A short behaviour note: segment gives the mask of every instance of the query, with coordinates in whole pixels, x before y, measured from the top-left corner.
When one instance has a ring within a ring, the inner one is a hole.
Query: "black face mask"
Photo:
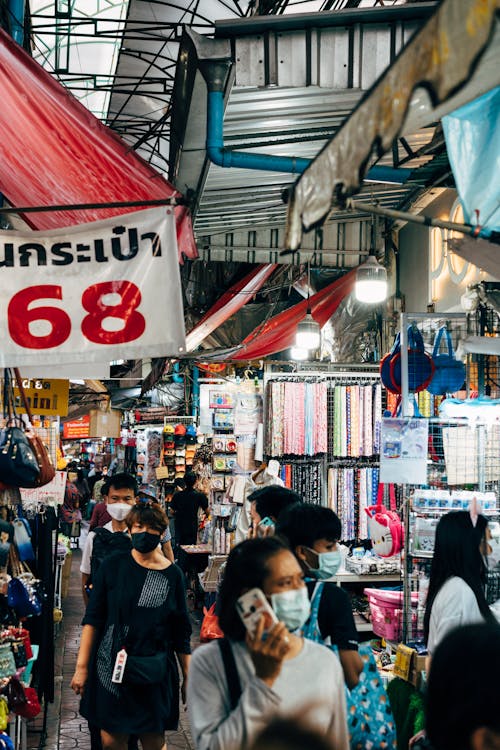
[[[154,550],[158,545],[160,541],[160,537],[159,535],[146,532],[142,532],[138,533],[131,533],[131,539],[133,548],[142,553],[148,553]]]

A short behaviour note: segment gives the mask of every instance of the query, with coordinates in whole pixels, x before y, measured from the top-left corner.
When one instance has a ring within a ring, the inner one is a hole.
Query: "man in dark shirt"
[[[357,685],[364,664],[358,652],[358,639],[352,611],[348,595],[342,588],[326,579],[333,578],[340,564],[341,559],[338,544],[341,533],[341,525],[338,517],[331,509],[307,503],[294,504],[281,514],[276,526],[276,533],[286,540],[297,558],[307,578],[313,579],[307,582],[309,597],[312,598],[317,580],[325,580],[318,611],[318,625],[323,640],[330,638],[331,644],[338,647],[340,661],[342,665],[346,684],[351,689]]]
[[[180,492],[175,493],[170,504],[170,511],[173,513],[175,521],[175,537],[176,545],[183,545],[196,544],[197,540],[198,524],[198,512],[200,508],[208,515],[208,500],[205,494],[195,490],[194,486],[197,479],[196,475],[189,471],[185,476],[186,489]]]

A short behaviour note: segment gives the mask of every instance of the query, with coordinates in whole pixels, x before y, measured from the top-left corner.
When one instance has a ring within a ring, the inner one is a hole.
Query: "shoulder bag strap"
[[[233,711],[238,705],[242,692],[241,685],[234,656],[231,645],[228,639],[222,637],[218,642],[223,662],[229,694],[231,711]]]
[[[20,372],[18,368],[14,368],[14,372],[17,386],[20,393],[24,408],[30,424],[33,425],[33,419],[29,403],[25,393]]]
[[[440,348],[443,334],[446,330],[446,326],[441,326],[443,327],[440,327],[435,337],[432,355],[434,359],[439,353]]]

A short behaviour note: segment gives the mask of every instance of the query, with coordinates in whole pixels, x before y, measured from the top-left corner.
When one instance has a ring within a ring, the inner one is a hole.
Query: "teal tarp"
[[[500,86],[479,98],[446,116],[442,120],[450,164],[454,175],[458,193],[463,207],[465,221],[472,224],[479,223],[483,228],[480,235],[487,237],[494,231],[500,231]],[[479,210],[479,218],[475,215]]]

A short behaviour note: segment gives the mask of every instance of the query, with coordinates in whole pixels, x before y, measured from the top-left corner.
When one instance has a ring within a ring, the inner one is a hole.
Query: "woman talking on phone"
[[[276,716],[305,716],[339,750],[348,750],[348,740],[342,668],[336,656],[321,645],[303,639],[299,632],[310,615],[310,605],[302,571],[295,557],[278,539],[272,537],[245,541],[235,547],[229,555],[219,596],[219,621],[226,638],[199,647],[192,658],[188,691],[188,704],[192,732],[196,747],[200,750],[238,750],[246,748],[254,741],[257,734]]]

